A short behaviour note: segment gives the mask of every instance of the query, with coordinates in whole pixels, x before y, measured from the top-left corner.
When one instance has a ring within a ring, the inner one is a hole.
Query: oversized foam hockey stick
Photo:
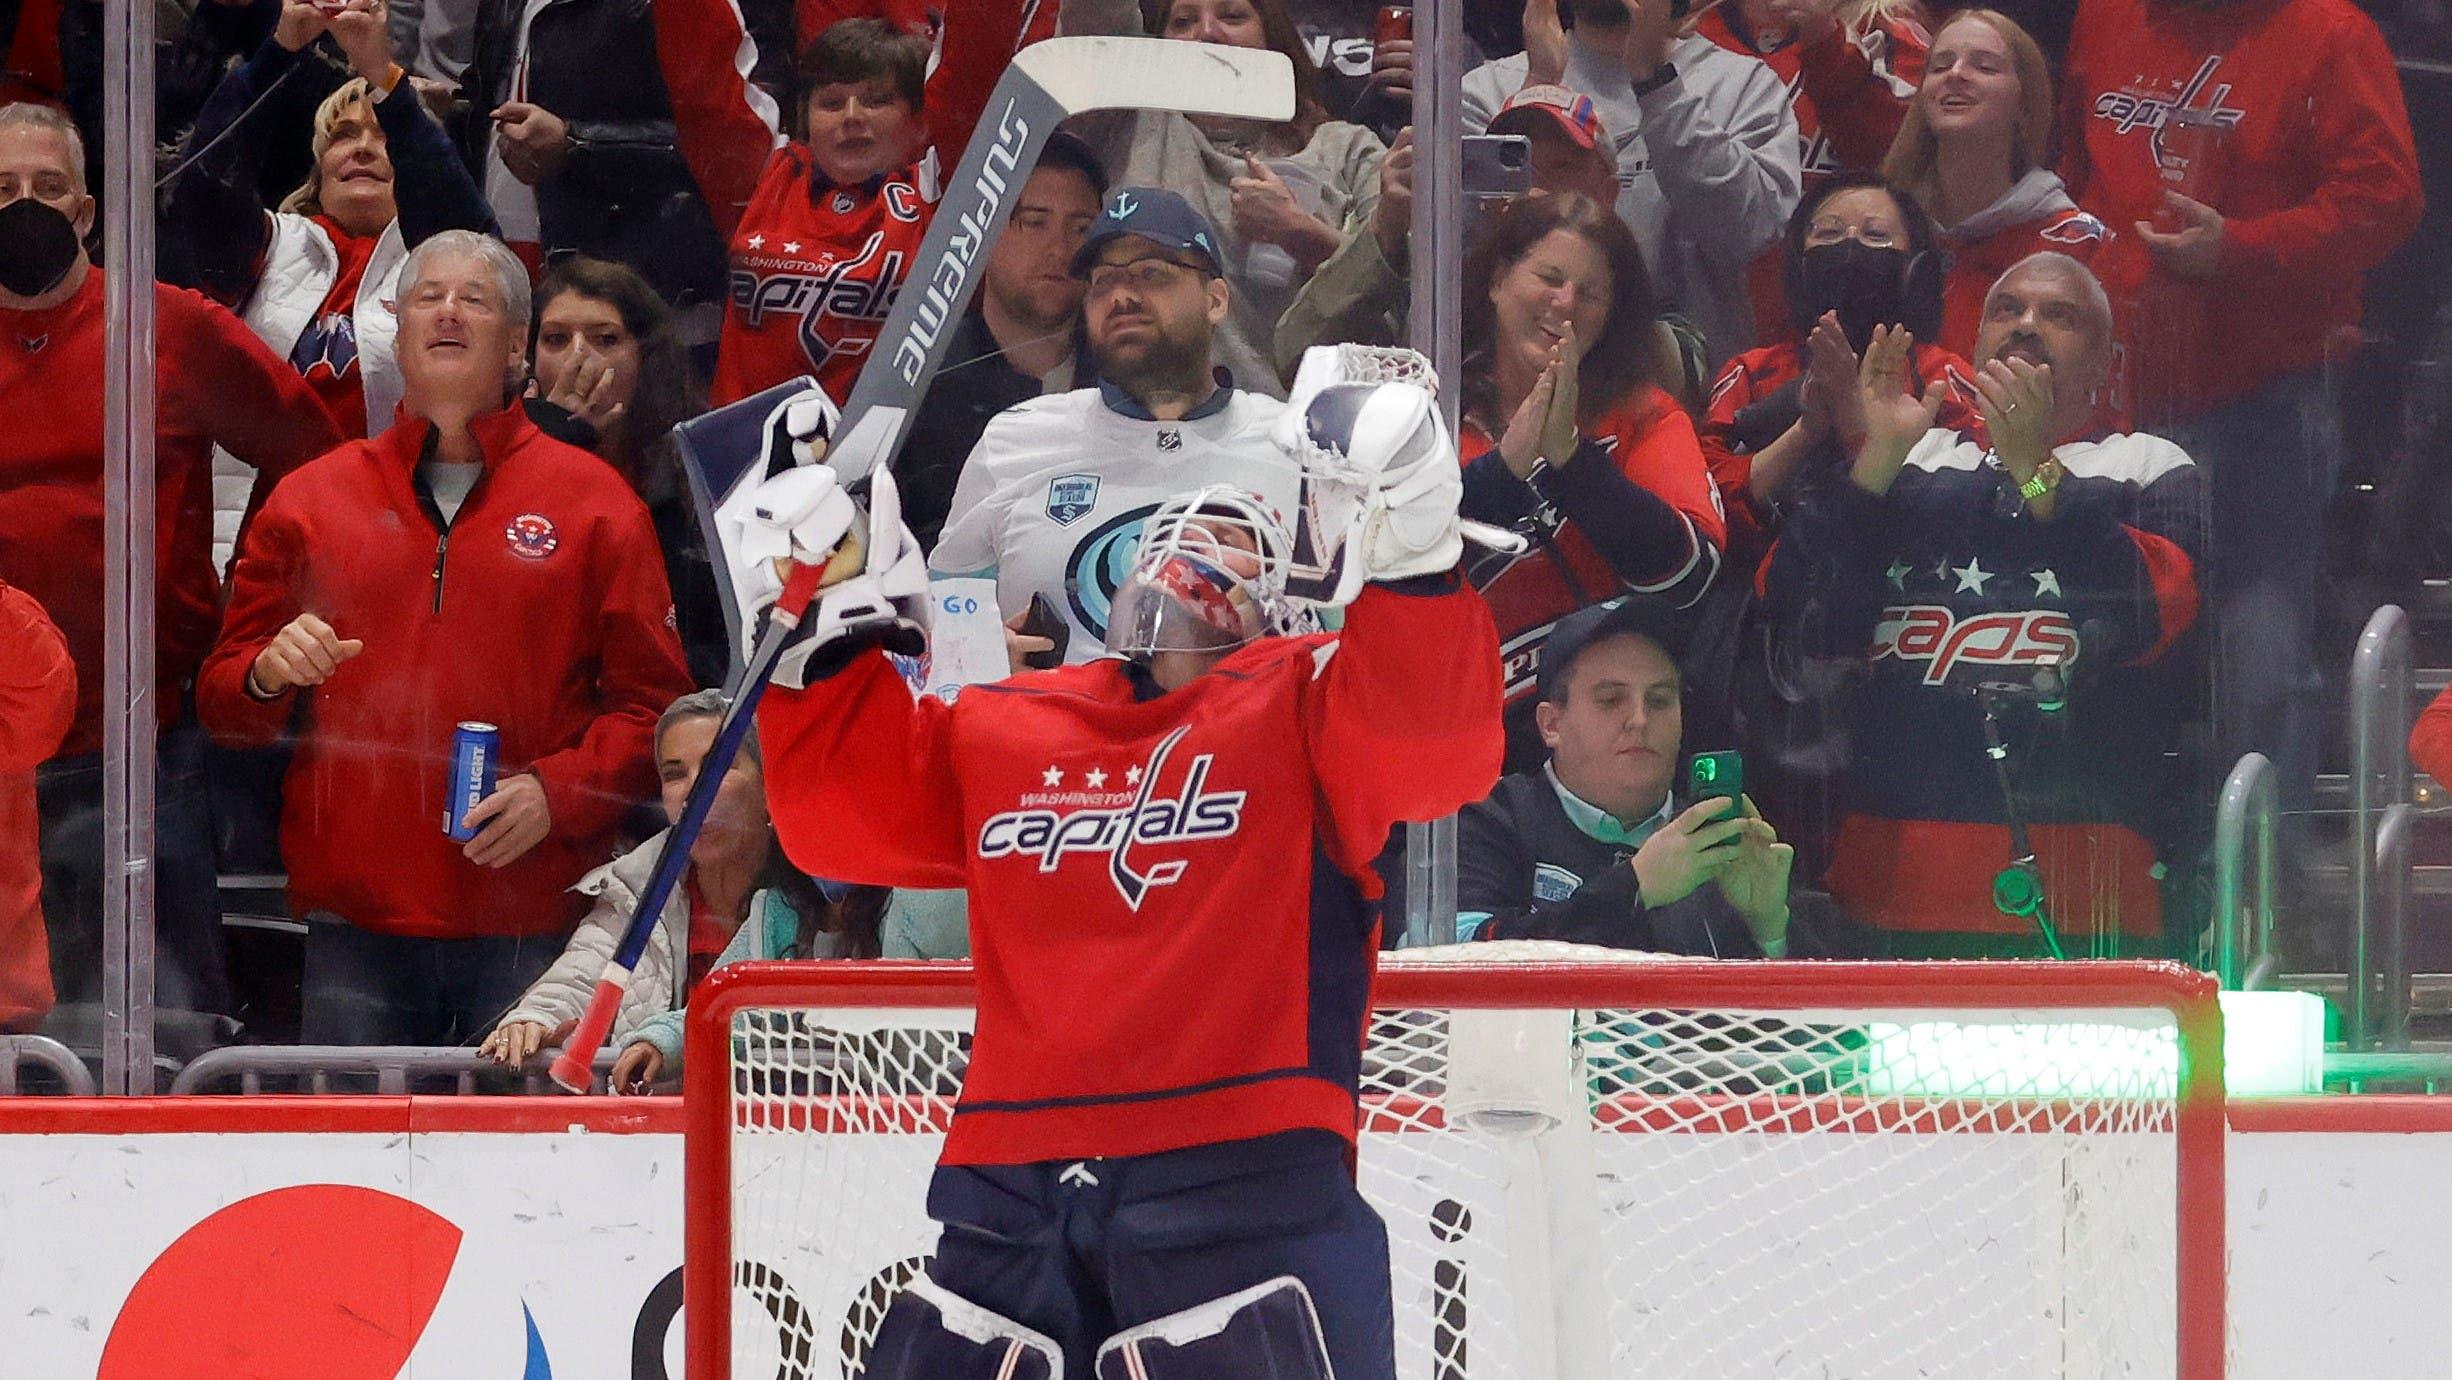
[[[1058,123],[1092,109],[1148,109],[1264,120],[1290,120],[1296,109],[1290,60],[1274,51],[1145,38],[1071,37],[1034,44],[1018,53],[991,94],[984,117],[941,197],[923,246],[834,429],[825,456],[848,485],[891,463],[977,286],[989,250]],[[823,576],[842,561],[821,569],[802,567],[787,586],[746,665],[679,820],[667,833],[650,880],[580,1022],[551,1069],[555,1082],[572,1091],[586,1091],[624,992],[684,865],[716,790],[748,730],[756,702]],[[762,480],[768,461],[736,472],[736,484]]]

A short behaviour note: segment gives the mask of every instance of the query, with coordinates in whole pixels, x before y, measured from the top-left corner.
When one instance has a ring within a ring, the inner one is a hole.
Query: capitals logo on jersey
[[[1170,793],[1163,785],[1169,760],[1190,728],[1178,727],[1159,742],[1145,762],[1131,765],[1121,775],[1118,790],[1106,790],[1110,773],[1098,765],[1077,774],[1081,788],[1068,790],[1066,769],[1051,765],[1041,780],[1046,789],[1024,795],[1021,808],[993,815],[982,824],[977,847],[982,860],[1015,856],[1035,859],[1040,873],[1055,873],[1072,853],[1104,856],[1109,879],[1129,909],[1137,912],[1153,889],[1179,882],[1189,865],[1183,857],[1148,858],[1149,852],[1175,845],[1231,838],[1239,831],[1247,792],[1206,790],[1215,754],[1197,754]]]
[[[1874,663],[1893,658],[1906,663],[1923,663],[1922,684],[1941,687],[1958,668],[2071,666],[2077,658],[2081,639],[2065,614],[2049,609],[1993,612],[1960,617],[1946,605],[1919,604],[1887,607],[1875,631],[1870,657]]]
[[[804,244],[753,233],[741,242],[745,252],[737,253],[729,284],[730,297],[748,329],[759,329],[771,315],[797,320],[801,348],[813,369],[838,356],[855,359],[873,347],[875,330],[891,313],[904,278],[905,254],[888,248],[888,235],[880,231],[869,234],[855,253],[843,258],[827,250],[813,259],[800,257]],[[907,189],[891,183],[883,191],[891,207]],[[919,213],[894,209],[895,218],[916,221]]]
[[[360,357],[353,316],[347,312],[335,312],[318,317],[307,325],[290,352],[289,361],[302,378],[313,379],[318,377],[347,378],[356,370]]]
[[[2091,116],[2111,123],[2123,136],[2141,128],[2149,131],[2149,146],[2158,167],[2184,174],[2193,152],[2169,137],[2175,112],[2188,117],[2183,121],[2208,133],[2236,129],[2248,112],[2243,108],[2226,105],[2233,84],[2214,82],[2224,57],[2208,55],[2185,82],[2169,79],[2157,80],[2140,75],[2125,90],[2104,92],[2094,100]],[[2157,86],[2177,89],[2167,96],[2156,93]]]

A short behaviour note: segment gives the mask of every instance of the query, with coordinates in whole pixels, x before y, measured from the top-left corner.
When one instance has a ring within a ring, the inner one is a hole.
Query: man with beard
[[[2112,365],[2110,305],[2089,269],[2064,255],[2044,252],[2018,263],[1993,286],[1977,343],[1976,389],[1989,444],[1934,425],[1948,384],[1914,385],[1906,330],[1877,327],[1857,375],[1864,426],[1846,481],[1808,492],[1793,509],[1762,573],[1763,597],[1784,641],[1804,655],[1863,662],[1843,705],[1852,751],[1825,887],[1894,956],[2008,956],[2048,951],[2047,920],[2073,956],[2157,955],[2178,947],[2162,926],[2157,853],[2147,834],[2158,784],[2151,769],[2173,726],[2173,705],[2147,679],[2195,617],[2202,533],[2200,473],[2178,446],[2153,436],[2093,432],[2093,394]]]
[[[1283,404],[1240,387],[1214,363],[1213,334],[1230,309],[1229,287],[1216,256],[1216,231],[1184,198],[1163,189],[1127,186],[1112,193],[1071,266],[1086,284],[1083,324],[1098,378],[1094,386],[1025,401],[992,420],[963,469],[930,569],[944,576],[993,576],[1003,617],[1017,624],[1038,596],[1055,609],[1068,628],[1064,658],[1077,662],[1097,656],[1105,640],[1111,600],[1133,559],[1142,525],[1166,498],[1210,484],[1234,484],[1290,517],[1297,497],[1298,473],[1269,435]],[[1015,644],[1019,650],[1045,650],[1034,641]]]

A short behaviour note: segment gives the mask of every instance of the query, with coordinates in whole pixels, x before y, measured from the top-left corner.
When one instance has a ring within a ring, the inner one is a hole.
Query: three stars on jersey
[[[1105,855],[1109,878],[1128,907],[1137,912],[1151,891],[1180,880],[1189,864],[1178,856],[1141,867],[1131,855],[1142,847],[1230,838],[1239,831],[1247,792],[1206,790],[1216,754],[1195,755],[1172,796],[1158,793],[1167,762],[1190,728],[1178,727],[1153,748],[1146,763],[1130,765],[1123,774],[1124,791],[1105,792],[1108,771],[1096,765],[1082,773],[1083,791],[1063,792],[1067,772],[1052,763],[1038,779],[1047,791],[1024,794],[1022,808],[995,814],[982,823],[977,852],[983,861],[1009,856],[1034,858],[1041,873],[1054,873],[1071,853]]]
[[[1094,767],[1082,774],[1082,786],[1091,791],[1103,790],[1110,775],[1104,768]],[[1042,784],[1051,790],[1061,788],[1065,781],[1065,772],[1060,768],[1051,764],[1042,775]],[[1138,785],[1143,775],[1142,767],[1135,763],[1122,774],[1127,787]]]

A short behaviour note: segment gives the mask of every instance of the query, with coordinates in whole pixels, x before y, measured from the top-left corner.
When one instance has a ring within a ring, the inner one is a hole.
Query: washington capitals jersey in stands
[[[967,887],[979,1003],[973,1053],[942,1160],[955,1165],[1139,1155],[1311,1127],[1356,1136],[1358,1062],[1378,939],[1380,885],[1370,865],[1396,822],[1435,819],[1487,794],[1498,773],[1500,746],[1496,637],[1480,597],[1443,577],[1365,589],[1339,635],[1265,639],[1242,648],[1190,684],[1161,696],[1137,665],[1112,658],[967,688],[955,703],[913,698],[883,654],[865,650],[833,678],[769,694],[759,712],[775,822],[789,857],[818,876],[902,887]]]
[[[1284,404],[1264,395],[1224,387],[1180,421],[1155,421],[1127,395],[1106,385],[1029,399],[992,419],[962,469],[931,567],[947,575],[991,574],[998,580],[1000,608],[1008,618],[1026,610],[1034,594],[1044,595],[1071,625],[1067,659],[1084,661],[1102,652],[1111,599],[1134,558],[1142,525],[1161,503],[1209,484],[1231,484],[1255,494],[1291,521],[1299,495],[1299,470],[1269,436]]]
[[[1530,702],[1542,649],[1556,621],[1581,608],[1630,591],[1658,596],[1682,608],[1699,599],[1717,573],[1728,527],[1691,419],[1662,390],[1645,384],[1585,426],[1577,452],[1566,464],[1538,468],[1528,481],[1512,475],[1486,432],[1470,421],[1462,428],[1461,453],[1467,457],[1463,511],[1469,517],[1513,529],[1531,543],[1523,554],[1469,553],[1468,576],[1487,598],[1502,635],[1506,692],[1511,703]]]
[[[2152,815],[2156,762],[2177,717],[2176,696],[2153,686],[2154,668],[2196,618],[2202,475],[2174,444],[2142,434],[2066,444],[2055,451],[2065,469],[2050,522],[2028,514],[1984,447],[1938,428],[1917,445],[1885,498],[1844,483],[1812,491],[1793,511],[1760,576],[1765,606],[1806,653],[1864,661],[1868,673],[1848,692],[1851,760],[1829,887],[1864,922],[1888,931],[2027,933],[2029,926],[1991,911],[1990,878],[2008,859],[2004,797],[1987,746],[1977,688],[1991,682],[2027,689],[2047,664],[2064,668],[2068,708],[2049,715],[2015,703],[2003,710],[2021,818],[2039,826],[2133,826]],[[2150,847],[2132,829],[2071,835],[2069,890],[2119,886],[2117,928],[2138,931],[2158,925]],[[2082,908],[2080,898],[2053,898],[2064,917]]]
[[[932,165],[925,161],[855,188],[828,185],[803,147],[789,144],[775,153],[731,236],[727,305],[710,399],[718,406],[805,372],[814,375],[831,399],[846,400],[925,237],[937,193]]]
[[[781,138],[781,115],[771,97],[748,79],[757,55],[737,5],[725,0],[653,0],[658,55],[673,103],[677,144],[730,250],[728,298],[710,401],[719,406],[807,372],[837,403],[845,402],[922,244],[936,200],[938,159],[958,161],[984,105],[1037,8],[1026,0],[965,0],[958,22],[948,24],[926,87],[925,120],[935,146],[914,163],[850,187],[831,183],[815,166],[807,146]]]

